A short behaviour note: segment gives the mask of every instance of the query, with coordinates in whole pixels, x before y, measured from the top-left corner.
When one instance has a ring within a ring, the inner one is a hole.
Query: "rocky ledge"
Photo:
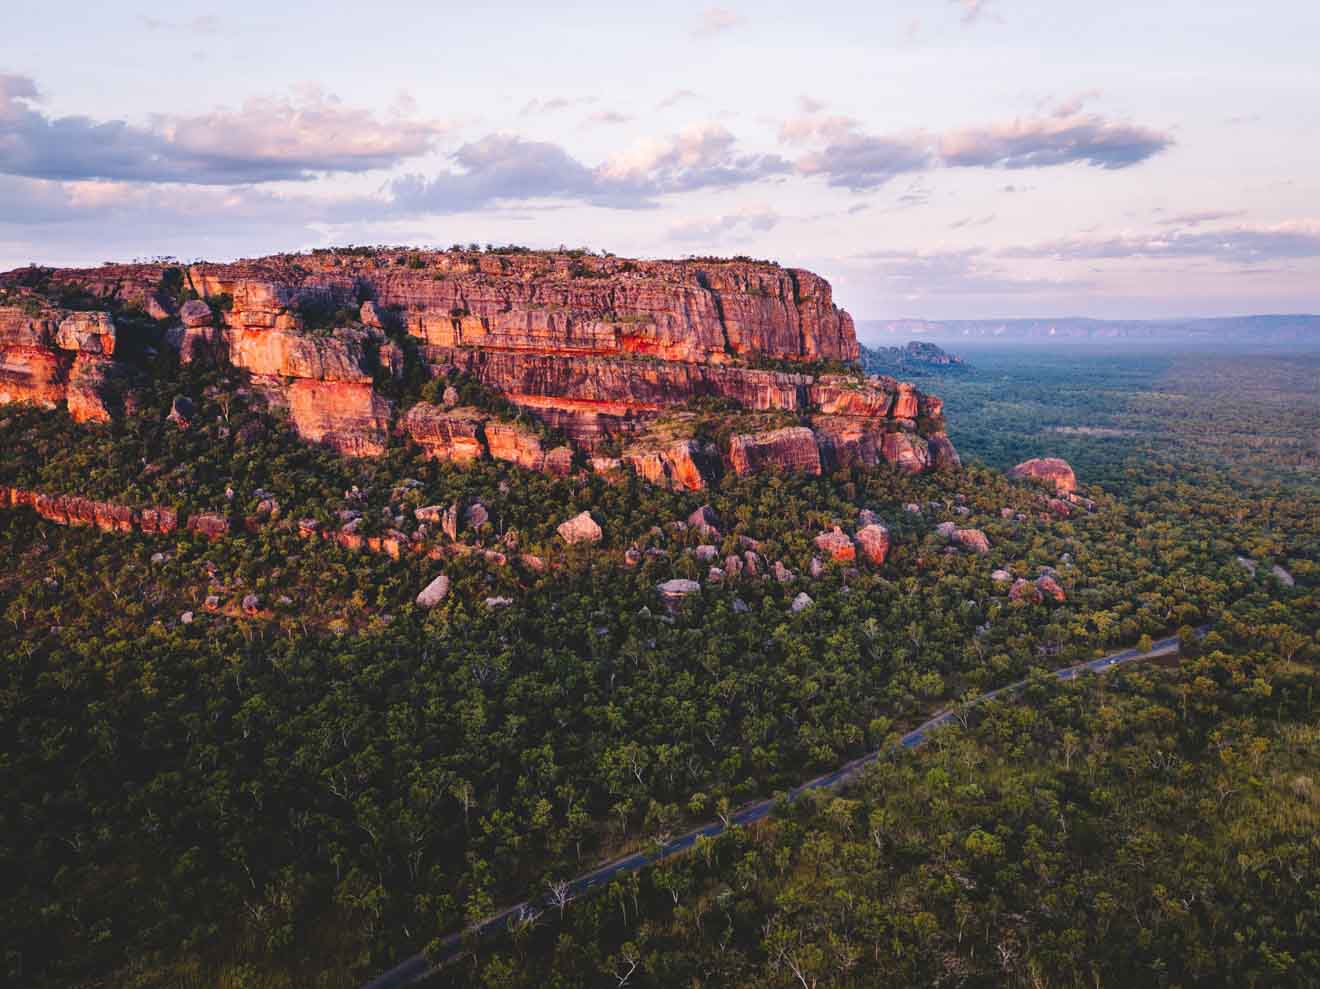
[[[463,462],[490,457],[560,474],[584,465],[607,471],[628,467],[654,482],[694,490],[727,469],[740,473],[776,468],[814,472],[887,462],[913,472],[958,465],[958,456],[944,432],[940,400],[888,377],[863,375],[852,319],[834,304],[829,284],[811,272],[744,260],[635,261],[576,252],[344,249],[228,263],[107,265],[94,269],[22,269],[0,276],[0,402],[66,403],[75,420],[105,420],[132,409],[132,365],[116,360],[116,340],[130,324],[134,354],[169,345],[185,360],[225,360],[246,371],[271,404],[286,408],[299,434],[352,456],[378,455],[394,430],[435,457]],[[476,384],[523,414],[519,425],[503,412],[444,402],[393,401],[381,391],[398,395],[409,374]],[[568,445],[542,442],[551,429],[563,435]],[[710,431],[712,416],[728,429]]]

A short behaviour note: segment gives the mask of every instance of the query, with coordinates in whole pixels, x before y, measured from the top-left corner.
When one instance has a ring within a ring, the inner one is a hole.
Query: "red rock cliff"
[[[887,460],[909,470],[955,465],[958,457],[942,433],[940,400],[888,378],[816,373],[822,362],[852,363],[859,355],[852,319],[834,304],[829,284],[810,272],[747,260],[636,261],[571,253],[374,250],[349,249],[168,270],[165,265],[107,265],[97,269],[41,271],[42,300],[71,289],[106,300],[106,308],[137,307],[171,327],[165,338],[191,360],[202,343],[252,375],[269,399],[285,406],[301,434],[354,456],[383,451],[392,425],[434,454],[464,461],[483,456],[541,463],[539,447],[509,446],[500,428],[437,420],[438,411],[404,416],[373,389],[373,378],[402,366],[404,351],[391,337],[410,338],[430,374],[463,372],[568,435],[574,446],[590,455],[621,438],[626,447],[621,460],[664,482],[690,488],[706,475],[694,465],[719,461],[739,472],[771,466],[815,470]],[[10,301],[26,290],[23,309],[0,302],[0,401],[66,402],[79,418],[104,418],[93,403],[114,347],[114,323],[106,313],[68,313],[44,302],[34,308],[30,270],[0,276]],[[696,400],[750,413],[789,412],[799,417],[792,444],[748,433],[722,451],[698,450],[691,437],[652,435],[656,421],[691,407]],[[214,304],[212,324],[198,301],[179,307],[180,288]],[[805,436],[817,449],[811,456],[801,446]]]

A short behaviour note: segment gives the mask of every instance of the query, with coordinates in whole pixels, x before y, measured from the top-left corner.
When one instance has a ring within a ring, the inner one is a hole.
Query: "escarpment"
[[[834,304],[829,283],[810,272],[743,260],[637,261],[575,252],[349,249],[229,263],[108,265],[88,270],[23,269],[0,276],[0,401],[64,402],[78,421],[112,418],[147,365],[131,356],[170,346],[184,360],[223,360],[250,373],[253,386],[306,438],[355,457],[381,454],[395,436],[413,441],[430,456],[464,463],[491,457],[562,475],[584,465],[599,470],[631,469],[654,483],[693,490],[722,473],[780,469],[819,472],[886,462],[912,472],[956,466],[959,459],[943,430],[941,402],[905,383],[855,370],[859,349],[851,318]],[[130,356],[117,361],[116,340],[133,336]]]

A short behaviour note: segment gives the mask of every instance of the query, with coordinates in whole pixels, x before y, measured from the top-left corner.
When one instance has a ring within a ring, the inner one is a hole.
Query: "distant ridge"
[[[978,320],[926,320],[922,319],[860,320],[856,323],[859,338],[867,343],[889,345],[897,338],[925,337],[945,341],[1021,342],[1055,340],[1083,344],[1121,341],[1152,344],[1169,343],[1320,349],[1320,314],[1265,314],[1259,315],[1186,319],[1110,320],[1073,317]]]

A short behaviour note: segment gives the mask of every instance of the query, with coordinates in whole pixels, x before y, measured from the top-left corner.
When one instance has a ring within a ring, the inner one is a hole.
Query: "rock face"
[[[115,353],[115,325],[109,311],[72,313],[44,301],[66,287],[106,300],[105,309],[133,305],[172,326],[162,332],[185,360],[214,356],[250,371],[261,394],[286,409],[300,434],[349,455],[370,456],[384,451],[393,425],[434,456],[465,463],[486,456],[561,475],[572,471],[575,452],[594,458],[608,444],[619,449],[601,467],[626,466],[651,482],[682,490],[702,489],[727,469],[742,474],[775,468],[811,473],[889,463],[911,471],[957,466],[958,457],[943,430],[941,401],[889,377],[820,372],[819,362],[854,362],[859,354],[852,319],[835,305],[829,284],[810,272],[750,261],[638,261],[565,252],[379,251],[325,252],[169,269],[159,264],[107,265],[97,269],[20,271],[0,275],[0,289],[11,293],[0,305],[0,401],[69,402],[80,418],[103,419],[116,414],[109,362]],[[398,411],[375,389],[375,381],[404,379],[405,349],[431,374],[465,375],[568,437],[572,446],[546,449],[537,435],[493,415],[457,408],[457,390],[446,388],[444,405]],[[723,449],[692,433],[705,402],[738,419]],[[171,279],[201,297],[178,306],[162,288]],[[799,425],[783,426],[787,412]]]
[[[1033,458],[1017,465],[1008,471],[1008,477],[1016,479],[1038,479],[1047,481],[1053,484],[1060,495],[1070,495],[1076,491],[1076,477],[1070,465],[1064,460],[1057,458]]]

